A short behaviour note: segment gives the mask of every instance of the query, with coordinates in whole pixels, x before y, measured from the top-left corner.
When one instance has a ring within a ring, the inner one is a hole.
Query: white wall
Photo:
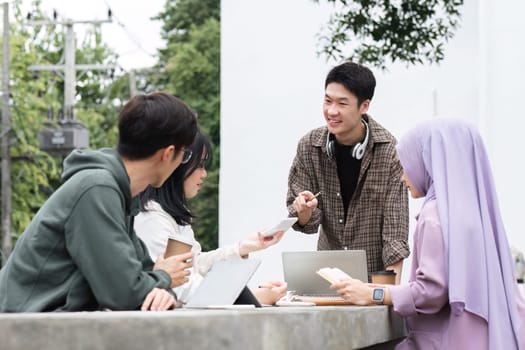
[[[324,124],[321,111],[325,76],[333,64],[316,55],[318,49],[316,35],[329,16],[331,7],[306,0],[277,1],[222,0],[221,152],[220,207],[220,245],[234,242],[257,230],[270,226],[286,215],[285,204],[288,172],[299,138],[311,129]],[[522,233],[520,215],[524,215],[521,200],[525,195],[525,187],[517,185],[525,170],[524,157],[511,147],[520,147],[519,141],[525,122],[519,96],[523,93],[525,50],[521,40],[525,35],[525,27],[519,25],[525,3],[509,0],[500,0],[497,4],[489,0],[465,0],[461,29],[447,47],[445,60],[438,67],[393,65],[385,72],[374,70],[378,84],[370,112],[377,120],[399,137],[418,121],[440,115],[462,117],[479,125],[490,153],[502,211],[511,244],[525,251],[525,237]],[[264,260],[252,281],[252,285],[268,279],[282,279],[280,252],[288,250],[315,250],[317,237],[289,231],[279,245],[253,255]],[[412,226],[420,203],[413,200],[410,204]]]

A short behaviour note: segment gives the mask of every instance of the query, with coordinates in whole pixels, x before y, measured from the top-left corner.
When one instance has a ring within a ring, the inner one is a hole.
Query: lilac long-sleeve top
[[[447,281],[443,232],[441,228],[436,200],[430,200],[424,204],[418,217],[414,237],[412,267],[408,284],[389,287],[394,311],[405,317],[408,333],[407,338],[395,349],[474,349],[479,350],[488,349],[488,326],[485,320],[467,311],[461,312],[456,315],[451,312],[448,300],[448,285]]]

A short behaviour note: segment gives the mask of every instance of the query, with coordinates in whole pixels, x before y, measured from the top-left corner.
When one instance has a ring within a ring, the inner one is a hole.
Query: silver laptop
[[[257,307],[261,306],[255,297],[246,286],[249,280],[262,261],[255,259],[229,259],[215,262],[193,294],[184,306],[186,308],[220,308],[235,305],[252,305]]]
[[[295,291],[295,295],[337,295],[336,291],[329,288],[330,284],[315,272],[324,267],[336,267],[342,270],[352,277],[360,280],[364,282],[368,282],[366,255],[365,250],[326,250],[324,251],[310,251],[282,252],[282,259],[284,278],[288,285],[288,290]]]

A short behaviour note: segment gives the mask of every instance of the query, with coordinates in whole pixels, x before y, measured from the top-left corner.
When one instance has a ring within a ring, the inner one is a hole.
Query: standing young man
[[[375,79],[370,69],[355,63],[347,62],[333,68],[328,74],[325,83],[325,95],[323,109],[326,126],[312,130],[300,140],[295,158],[289,172],[287,204],[290,215],[299,217],[293,229],[307,233],[315,233],[319,231],[318,250],[366,249],[368,273],[385,269],[394,269],[397,273],[397,282],[400,278],[403,259],[409,255],[408,238],[408,203],[407,192],[400,180],[403,171],[395,151],[396,138],[367,114],[375,88]],[[313,197],[318,191],[322,193],[317,198]]]
[[[98,151],[74,151],[64,161],[63,183],[40,209],[19,239],[5,267],[0,270],[0,312],[80,311],[107,308],[117,310],[152,309],[159,310],[173,306],[174,298],[167,290],[187,281],[189,263],[184,261],[192,255],[157,260],[154,265],[145,247],[133,232],[134,198],[149,185],[160,186],[177,167],[192,155],[184,150],[193,140],[197,130],[196,117],[189,107],[173,96],[163,93],[134,96],[119,113],[119,139],[117,149],[102,149]]]

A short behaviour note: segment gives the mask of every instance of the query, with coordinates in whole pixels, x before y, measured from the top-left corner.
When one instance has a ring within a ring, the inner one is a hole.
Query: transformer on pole
[[[33,25],[60,24],[65,25],[66,31],[65,46],[64,51],[65,62],[61,65],[45,65],[47,66],[33,65],[29,66],[29,69],[35,71],[51,71],[62,72],[64,77],[64,102],[63,107],[55,119],[52,109],[48,115],[49,119],[44,124],[38,135],[40,149],[54,155],[68,155],[73,149],[80,148],[89,148],[89,131],[83,123],[75,118],[74,108],[76,91],[76,70],[105,70],[114,69],[113,65],[88,64],[78,65],[75,64],[75,34],[73,28],[73,24],[99,24],[112,22],[110,15],[107,20],[81,21],[76,21],[68,20],[62,21],[56,20],[56,15],[54,21],[32,21],[27,24]]]

